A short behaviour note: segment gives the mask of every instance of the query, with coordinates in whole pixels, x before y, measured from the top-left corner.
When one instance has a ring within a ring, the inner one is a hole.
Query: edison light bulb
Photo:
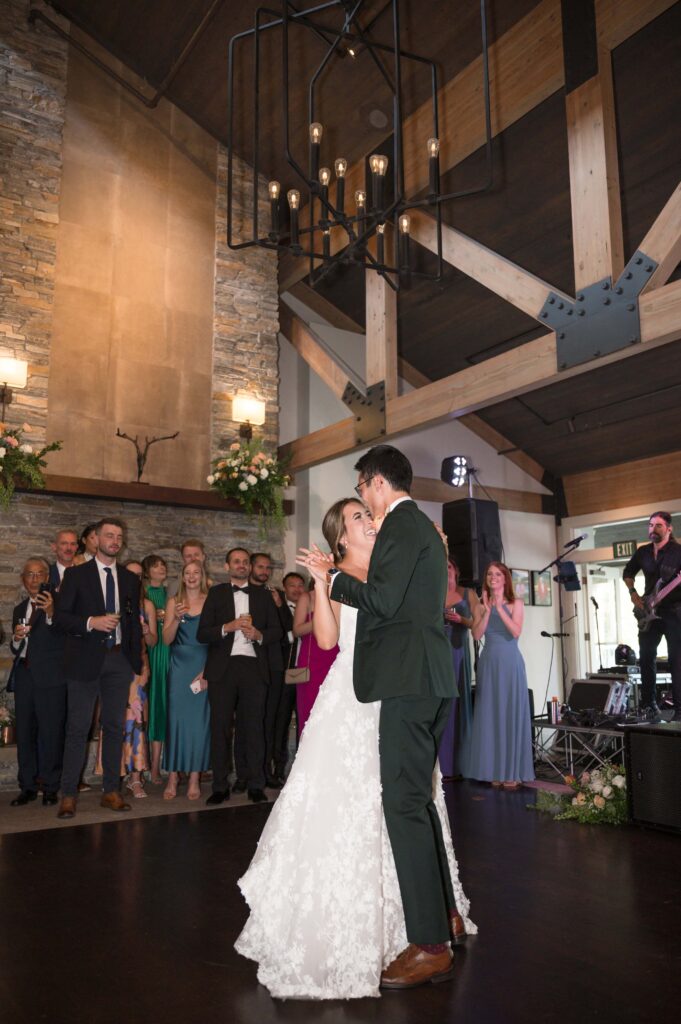
[[[366,192],[362,190],[357,190],[355,193],[355,199],[357,206],[364,206],[366,203]]]
[[[427,142],[427,148],[429,157],[434,158],[439,154],[440,147],[440,143],[439,139],[435,138],[430,138]]]
[[[377,226],[376,231],[377,229],[378,234],[383,235],[385,231],[385,223],[379,223]]]
[[[372,173],[384,176],[387,170],[389,161],[387,156],[376,154],[371,156],[369,162]]]
[[[321,124],[317,122],[315,122],[310,125],[309,131],[311,143],[318,146],[321,142],[323,132],[323,128]]]
[[[331,176],[331,172],[329,168],[325,167],[322,167],[319,172],[319,181],[321,185],[325,187],[329,184]]]
[[[399,228],[400,232],[404,235],[408,235],[410,230],[410,217],[408,214],[404,214],[399,217]]]
[[[341,157],[336,159],[334,165],[336,177],[341,178],[345,176],[347,169],[348,164],[346,159]]]
[[[268,187],[270,199],[274,200],[278,199],[280,194],[281,186],[279,182],[275,180],[270,181]]]
[[[292,189],[288,191],[287,196],[289,206],[292,210],[296,210],[299,208],[300,200],[300,193],[297,189]]]

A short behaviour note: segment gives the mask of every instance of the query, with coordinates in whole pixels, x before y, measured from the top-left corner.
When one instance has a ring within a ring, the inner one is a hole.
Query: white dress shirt
[[[110,569],[114,581],[115,597],[115,607],[116,613],[120,614],[120,604],[117,571],[117,567],[115,562],[110,566],[106,566],[96,556],[94,560],[98,570],[105,606],[106,608],[106,586],[107,574],[104,569]],[[120,619],[115,631],[115,644],[120,646],[122,637]],[[88,632],[92,630],[91,620],[91,616],[87,622],[87,628]]]
[[[231,652],[231,656],[239,656],[256,657],[256,653],[254,648],[254,644],[246,638],[240,629],[234,631],[234,640]],[[239,618],[241,615],[249,613],[249,594],[241,591],[234,591],[233,593],[235,612],[235,618]]]
[[[406,495],[397,499],[388,506],[386,510],[386,515],[391,512],[401,503],[408,500],[413,500],[410,495]]]

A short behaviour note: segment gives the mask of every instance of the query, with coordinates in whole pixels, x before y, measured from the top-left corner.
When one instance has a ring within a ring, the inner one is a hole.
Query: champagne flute
[[[246,624],[251,627],[252,623],[252,615],[249,613],[242,613],[240,617],[242,620],[246,620]],[[254,642],[250,638],[244,637],[249,643]]]

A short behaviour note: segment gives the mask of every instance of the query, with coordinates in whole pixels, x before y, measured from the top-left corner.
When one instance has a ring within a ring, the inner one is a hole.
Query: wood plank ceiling
[[[680,449],[681,342],[496,405],[479,413],[484,420],[557,477]],[[454,202],[445,210],[445,221],[568,293],[575,294],[564,91],[559,90],[494,139],[495,179],[491,192]],[[681,134],[677,115],[681,102],[681,3],[677,3],[613,51],[625,260],[629,259],[681,178]],[[439,283],[420,281],[399,297],[399,354],[429,379],[439,379],[541,335],[538,323],[450,267]],[[89,0],[60,0],[56,7],[154,87],[160,85],[213,0],[184,0],[168,19],[166,0],[117,0],[94,4]],[[359,159],[384,141],[387,129],[375,126],[391,113],[382,96],[377,74],[366,54],[338,61],[321,88],[319,118],[326,125],[324,155]],[[223,1],[167,91],[170,98],[219,140],[225,142],[227,41],[234,33],[253,26],[255,0]],[[452,78],[479,53],[479,3],[475,0],[427,4],[427,15],[420,0],[402,0],[404,45],[437,60],[442,83]],[[286,184],[293,178],[281,155],[279,58],[272,34],[262,55],[269,74],[262,93],[261,159],[264,173]],[[291,66],[297,70],[291,93],[294,151],[306,153],[307,77],[325,50],[300,33],[293,36]],[[320,293],[359,324],[364,320],[364,279],[360,271],[345,269],[319,287]],[[534,8],[537,0],[490,0],[490,39],[496,39]],[[239,86],[244,98],[236,146],[247,160],[251,152],[249,119],[250,59],[247,53],[240,67]],[[473,184],[483,175],[480,151],[445,175],[442,188],[452,190]],[[413,111],[428,96],[421,76],[408,76],[405,91],[406,111]],[[387,35],[385,1],[372,3],[378,39]],[[420,266],[432,267],[433,257],[419,249]],[[299,0],[298,9],[311,6],[311,0]]]

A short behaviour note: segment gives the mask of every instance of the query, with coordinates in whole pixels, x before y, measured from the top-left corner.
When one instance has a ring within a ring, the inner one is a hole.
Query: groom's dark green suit
[[[443,611],[447,589],[447,568],[445,547],[434,526],[411,499],[399,502],[385,519],[374,546],[366,584],[341,572],[334,576],[330,597],[358,609],[354,662],[354,689],[359,702],[382,701],[379,740],[384,812],[398,874],[409,942],[420,944],[437,944],[449,940],[448,912],[456,909],[438,815],[432,800],[432,778],[438,747],[456,689],[449,645],[444,630]]]

